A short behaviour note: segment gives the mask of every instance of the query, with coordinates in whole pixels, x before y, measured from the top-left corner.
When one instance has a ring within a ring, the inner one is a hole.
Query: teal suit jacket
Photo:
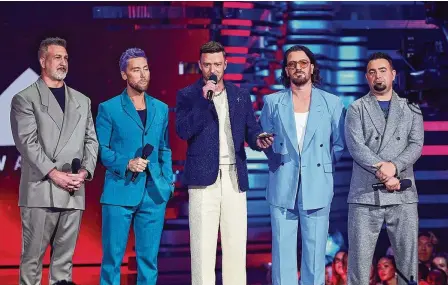
[[[101,203],[106,204],[125,206],[134,206],[140,203],[145,191],[149,191],[154,200],[160,203],[168,201],[172,194],[174,187],[172,183],[173,179],[171,151],[168,142],[168,105],[152,97],[145,93],[145,97],[147,112],[146,126],[144,127],[138,114],[125,89],[122,94],[100,104],[96,121],[96,126],[99,144],[100,161],[106,168],[105,180]],[[146,144],[150,144],[155,148],[150,156],[147,170],[139,175],[135,181],[131,182],[132,172],[127,171],[127,163],[133,158],[142,156],[142,149]],[[146,183],[148,173],[150,173],[154,183]],[[156,186],[149,189],[150,184]]]
[[[273,145],[265,151],[268,158],[269,170],[269,178],[266,196],[268,202],[272,205],[290,209],[294,209],[299,181],[299,171],[303,193],[303,210],[319,209],[327,206],[331,203],[333,196],[333,181],[334,165],[340,158],[345,148],[344,133],[344,107],[339,97],[313,87],[312,91],[310,109],[305,134],[302,153],[299,152],[291,90],[287,89],[273,94],[264,96],[264,104],[260,119],[263,131],[275,134]]]

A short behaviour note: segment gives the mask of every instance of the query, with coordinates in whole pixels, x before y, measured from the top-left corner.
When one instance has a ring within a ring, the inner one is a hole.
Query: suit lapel
[[[56,124],[60,132],[62,129],[62,122],[64,118],[64,115],[60,106],[56,99],[48,87],[45,83],[40,77],[37,82],[38,89],[41,99],[41,103],[43,106],[43,110],[48,113],[48,114]]]
[[[126,114],[133,119],[142,130],[144,130],[143,124],[139,115],[127,93],[125,89],[122,94],[121,100],[122,102],[122,106]]]
[[[403,106],[404,102],[403,101],[399,99],[398,95],[394,92],[393,93],[390,104],[387,122],[386,125],[383,137],[379,151],[382,151],[387,144],[390,139],[392,138],[394,133],[400,122],[403,112]]]
[[[66,103],[63,122],[62,129],[58,144],[55,151],[55,158],[63,148],[68,142],[74,131],[81,117],[81,115],[78,110],[80,107],[79,103],[71,93],[65,84],[65,99]]]
[[[295,123],[294,112],[292,98],[291,90],[287,89],[280,100],[278,105],[279,115],[284,128],[286,136],[288,137],[298,157],[300,156],[298,145],[298,141]]]
[[[369,92],[369,96],[364,97],[365,108],[379,134],[383,134],[385,130],[386,121],[384,117],[384,114],[379,105],[374,95],[371,95]]]
[[[153,121],[157,110],[156,110],[153,99],[147,94],[145,92],[146,110],[146,121],[145,132],[148,131]]]
[[[322,119],[323,112],[322,111],[322,96],[319,91],[313,87],[312,89],[311,98],[310,109],[306,127],[304,140],[303,145],[303,151],[305,151],[312,139]]]

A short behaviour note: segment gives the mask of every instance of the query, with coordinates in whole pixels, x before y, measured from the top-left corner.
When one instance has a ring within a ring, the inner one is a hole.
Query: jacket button
[[[56,159],[52,159],[52,162],[55,163],[56,161]]]
[[[281,165],[284,166],[284,162],[282,162]]]
[[[280,143],[280,146],[283,146],[283,143]]]
[[[400,137],[397,137],[397,140],[400,140]]]
[[[379,139],[378,135],[376,138],[375,136],[375,140],[378,140]]]
[[[322,165],[319,163],[316,165],[319,167]]]
[[[323,147],[323,144],[320,144],[320,147]]]

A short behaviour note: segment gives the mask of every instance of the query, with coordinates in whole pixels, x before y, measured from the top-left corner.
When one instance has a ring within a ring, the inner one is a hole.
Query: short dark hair
[[[55,45],[64,47],[65,49],[67,45],[66,42],[66,40],[58,37],[50,37],[41,41],[38,52],[38,59],[39,59],[45,55],[48,51],[48,47],[51,45]]]
[[[222,52],[225,59],[226,55],[225,50],[223,46],[219,42],[213,41],[209,41],[201,46],[200,51],[200,58],[203,53],[217,53]]]
[[[384,59],[388,61],[392,70],[394,69],[393,64],[393,62],[391,56],[385,53],[381,52],[375,52],[369,56],[366,68],[367,70],[367,67],[370,62],[371,61],[379,59]]]
[[[311,50],[306,47],[302,45],[294,45],[287,50],[284,55],[282,67],[282,72],[280,78],[281,81],[283,85],[287,88],[289,88],[291,83],[290,84],[290,79],[287,75],[285,70],[287,65],[287,59],[290,53],[297,51],[303,51],[307,56],[310,60],[310,63],[314,65],[314,69],[311,78],[312,83],[316,85],[320,84],[321,80],[320,71],[314,54]]]

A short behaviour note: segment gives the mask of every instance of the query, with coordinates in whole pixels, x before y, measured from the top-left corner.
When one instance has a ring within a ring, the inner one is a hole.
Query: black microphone
[[[217,82],[217,76],[214,74],[212,74],[207,81],[214,81],[214,84],[218,83]],[[208,90],[207,93],[207,98],[208,100],[212,100],[213,95],[213,91],[212,90]]]
[[[149,155],[150,156],[154,148],[152,145],[148,144],[146,144],[143,149],[142,152],[142,159],[146,159]],[[134,172],[132,176],[131,180],[133,183],[136,179],[139,173],[140,172]]]
[[[77,174],[81,168],[81,162],[79,158],[74,158],[72,161],[71,167],[72,173],[73,174]]]
[[[78,174],[78,173],[81,168],[81,162],[79,158],[74,158],[72,161],[71,166],[71,170],[72,174]],[[74,190],[70,190],[72,191],[69,191],[70,196],[73,196],[74,194]]]
[[[402,179],[404,180],[400,180],[400,191],[406,190],[408,188],[412,186],[412,181],[409,179]],[[372,184],[372,187],[375,191],[380,190],[385,190],[386,188],[385,183],[375,183],[377,184]]]

